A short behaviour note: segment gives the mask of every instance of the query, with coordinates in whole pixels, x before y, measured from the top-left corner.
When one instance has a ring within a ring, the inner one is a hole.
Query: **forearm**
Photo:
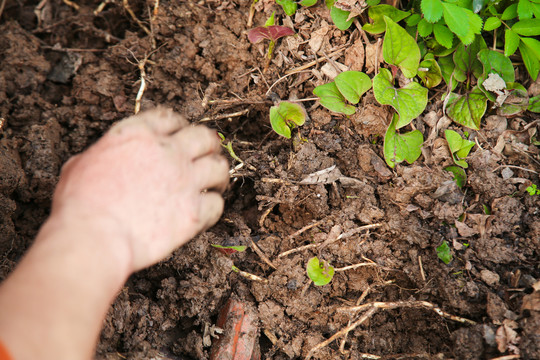
[[[67,359],[71,360],[91,358],[103,320],[111,303],[130,273],[129,249],[121,248],[126,242],[111,238],[117,235],[107,231],[109,224],[96,224],[83,218],[79,223],[68,223],[60,216],[53,216],[43,227],[31,249],[12,274],[0,287],[0,337],[16,360],[33,359]],[[88,228],[87,224],[93,224],[92,229]]]

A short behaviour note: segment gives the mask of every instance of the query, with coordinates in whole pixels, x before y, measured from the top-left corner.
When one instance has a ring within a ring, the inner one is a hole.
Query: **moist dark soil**
[[[490,359],[505,355],[510,359],[540,359],[540,233],[539,196],[530,196],[525,188],[539,183],[540,159],[535,140],[539,120],[532,113],[509,119],[488,113],[480,131],[470,132],[477,144],[468,159],[466,186],[460,190],[444,167],[453,163],[443,136],[445,128],[464,131],[442,115],[442,103],[434,101],[413,124],[424,134],[423,156],[412,165],[402,164],[391,170],[383,161],[382,140],[391,115],[390,109],[377,104],[369,92],[363,99],[355,115],[347,117],[325,110],[313,98],[312,90],[342,65],[374,75],[377,38],[363,35],[356,27],[341,32],[333,26],[324,4],[300,9],[291,19],[272,1],[262,0],[257,4],[252,26],[262,25],[272,12],[299,35],[279,40],[270,66],[265,70],[265,44],[252,45],[247,38],[250,1],[161,1],[156,10],[154,1],[109,2],[99,10],[100,1],[6,1],[0,20],[0,276],[5,279],[30,244],[48,214],[53,191],[63,162],[95,142],[113,123],[133,114],[136,104],[144,110],[162,104],[184,114],[193,123],[203,123],[221,132],[242,163],[231,157],[231,182],[226,194],[226,210],[220,222],[157,265],[133,275],[112,306],[104,324],[96,355],[98,359],[208,359],[217,313],[232,294],[257,308],[262,359],[292,359],[305,357],[312,348],[358,319],[361,314],[338,309],[375,302],[427,301],[455,318],[444,317],[427,306],[380,309],[344,337],[314,352],[315,359],[390,359]],[[269,123],[270,93],[282,99],[301,99],[310,119],[294,132],[291,140],[273,133]],[[306,262],[315,255],[337,268],[366,262],[365,266],[337,272],[330,284],[315,287],[306,274]],[[226,256],[210,244],[248,245],[247,251]],[[438,258],[436,248],[446,240],[454,259],[447,265]],[[267,281],[250,280],[232,271],[232,264]],[[146,87],[140,101],[136,101],[141,88],[141,67]],[[310,174],[333,167],[324,174],[304,181]],[[310,244],[319,244],[287,254],[279,254]],[[268,258],[267,262],[254,249],[255,245]],[[304,65],[303,70],[284,76]]]

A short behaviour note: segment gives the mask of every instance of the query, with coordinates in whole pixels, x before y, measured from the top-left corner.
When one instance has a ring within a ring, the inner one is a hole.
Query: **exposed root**
[[[153,38],[153,35],[149,28],[145,25],[138,19],[133,11],[130,6],[128,0],[122,0],[123,5],[125,9],[132,18],[145,33],[149,36]]]
[[[337,311],[344,312],[355,312],[367,310],[359,319],[336,333],[328,339],[318,344],[310,350],[305,358],[307,360],[311,358],[315,352],[328,345],[339,337],[344,336],[364,322],[377,312],[378,309],[393,309],[406,307],[411,308],[425,308],[433,311],[442,317],[455,321],[471,325],[476,325],[474,321],[447,313],[441,310],[438,306],[426,301],[399,301],[397,302],[374,302],[358,306],[337,308]]]
[[[232,270],[240,275],[245,278],[252,281],[259,281],[264,283],[268,283],[268,280],[258,276],[241,270],[235,266],[233,264],[232,269]]]
[[[250,237],[250,243],[252,248],[263,261],[272,268],[276,270],[277,268],[258,246]]]
[[[231,118],[233,117],[237,117],[245,115],[249,113],[249,109],[245,109],[240,111],[228,114],[220,114],[203,118],[198,121],[201,122],[205,122],[218,120]]]

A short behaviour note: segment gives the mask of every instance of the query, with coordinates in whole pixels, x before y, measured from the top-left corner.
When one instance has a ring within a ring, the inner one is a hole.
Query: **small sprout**
[[[215,244],[211,244],[211,246],[216,248],[221,252],[226,255],[230,255],[237,252],[242,252],[246,250],[247,248],[247,246],[224,246]]]
[[[320,261],[317,257],[313,257],[308,261],[307,266],[307,273],[309,277],[313,282],[317,286],[323,286],[327,284],[332,280],[334,273],[334,268],[326,262]]]
[[[482,205],[483,207],[484,214],[489,215],[491,215],[491,210],[489,206],[485,204]]]
[[[275,45],[277,40],[285,36],[294,35],[295,33],[293,29],[283,26],[272,25],[268,26],[257,27],[248,31],[248,38],[250,42],[256,44],[266,39],[270,41],[269,46],[267,52],[267,59],[264,70],[266,70],[270,63]],[[269,23],[274,23],[273,17],[266,21]]]
[[[445,136],[449,146],[452,157],[455,163],[463,168],[468,168],[468,163],[464,160],[467,156],[472,148],[475,144],[475,142],[464,139],[456,132],[452,130],[445,130]]]
[[[264,27],[267,27],[275,25],[275,10],[270,17],[269,17],[265,23]]]
[[[443,241],[443,243],[439,246],[436,249],[437,254],[438,258],[446,264],[449,264],[452,260],[452,253],[447,241]]]
[[[301,105],[286,101],[282,101],[276,106],[272,106],[270,109],[270,120],[272,128],[276,133],[289,139],[291,138],[291,130],[296,126],[300,126],[304,124],[306,119],[306,113]]]
[[[539,195],[540,195],[540,190],[538,189],[536,184],[529,185],[526,189],[530,196]]]

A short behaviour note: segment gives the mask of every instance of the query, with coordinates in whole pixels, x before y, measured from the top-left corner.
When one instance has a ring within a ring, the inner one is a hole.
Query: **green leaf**
[[[441,0],[421,0],[421,9],[425,19],[431,23],[435,23],[439,21],[442,17],[443,13],[443,8]]]
[[[291,138],[291,129],[296,126],[300,126],[304,124],[306,118],[306,114],[303,108],[298,104],[285,101],[281,101],[278,106],[272,106],[270,109],[270,120],[273,130],[278,134],[287,138]]]
[[[539,113],[540,113],[540,95],[536,95],[538,96],[532,97],[529,100],[529,105],[527,109],[532,112]]]
[[[341,30],[346,30],[350,27],[354,20],[354,18],[347,21],[348,18],[350,14],[350,12],[342,10],[333,6],[332,6],[330,14],[333,21],[337,28]]]
[[[282,7],[285,13],[289,16],[290,16],[294,15],[297,9],[297,4],[295,1],[291,0],[276,0],[276,3]]]
[[[446,111],[447,115],[455,122],[472,129],[478,130],[480,125],[481,120],[487,108],[487,98],[479,88],[475,87],[472,91],[462,95],[451,93],[448,96]]]
[[[461,167],[452,165],[444,168],[445,170],[453,173],[454,175],[454,180],[459,188],[463,188],[466,183],[467,179],[466,173],[464,169]]]
[[[313,257],[308,261],[306,269],[309,278],[313,281],[314,285],[319,286],[323,286],[329,283],[332,279],[334,275],[334,268],[326,262],[320,261],[317,257]]]
[[[453,38],[454,36],[452,32],[446,26],[439,24],[434,24],[433,27],[433,31],[435,38],[439,44],[443,46],[448,49],[451,49],[453,44]]]
[[[305,7],[309,7],[312,6],[316,4],[317,0],[303,0],[300,2],[300,6],[301,5]]]
[[[540,19],[536,18],[534,19],[520,20],[512,26],[512,30],[520,35],[527,36],[536,36],[540,35]]]
[[[529,103],[529,97],[525,88],[519,83],[512,82],[507,84],[507,89],[510,93],[501,106],[497,110],[497,114],[503,116],[512,116],[517,115],[528,109]]]
[[[425,86],[429,89],[439,85],[442,80],[442,76],[440,67],[434,59],[424,59],[420,64],[418,71],[418,75],[422,80]],[[424,69],[429,69],[425,72]]]
[[[524,63],[527,70],[532,79],[537,79],[540,68],[540,56],[531,45],[533,46],[535,45],[534,41],[530,41],[536,39],[526,38],[521,38],[521,41],[519,45],[519,49]]]
[[[400,26],[387,16],[383,16],[386,23],[386,33],[383,45],[383,59],[389,64],[398,66],[407,78],[413,78],[416,74],[420,59],[420,50],[414,39]]]
[[[264,27],[267,27],[275,25],[275,11],[273,11],[272,14],[267,20],[264,25]]]
[[[339,90],[334,81],[326,84],[318,86],[313,90],[313,93],[320,98],[321,105],[330,110],[336,112],[348,115],[353,115],[357,109],[353,106],[345,103],[345,99]]]
[[[514,54],[518,47],[520,42],[520,39],[517,33],[510,29],[506,29],[505,32],[504,54],[504,55],[508,57]]]
[[[477,78],[481,76],[483,68],[481,63],[477,58],[478,53],[483,49],[487,48],[486,44],[482,36],[477,36],[473,42],[470,45],[466,46],[462,44],[458,45],[454,54],[455,71],[456,78],[463,82],[469,74],[473,74]]]
[[[491,31],[501,26],[502,22],[501,21],[498,17],[490,17],[485,21],[484,26],[484,30],[487,31]]]
[[[417,31],[418,29],[418,34],[423,37],[426,37],[430,35],[433,31],[433,24],[429,22],[425,19],[422,19],[418,24]]]
[[[453,259],[451,250],[446,240],[441,245],[436,248],[436,251],[438,258],[446,264],[449,264],[452,260]]]
[[[501,20],[505,21],[513,19],[517,17],[518,16],[517,9],[518,4],[512,4],[506,8],[501,16]]]
[[[454,162],[459,166],[467,169],[468,165],[464,159],[469,153],[472,148],[475,144],[475,142],[464,139],[456,132],[452,130],[445,130],[445,136],[453,158]]]
[[[329,10],[330,8],[331,10],[331,8],[334,4],[335,0],[325,0],[325,4]]]
[[[405,19],[407,26],[411,26],[411,27],[415,26],[419,23],[422,18],[420,14],[413,14],[411,15]]]
[[[483,65],[484,70],[483,73],[487,78],[487,74],[494,72],[498,74],[505,82],[511,82],[515,81],[515,77],[514,68],[512,64],[510,59],[503,54],[493,50],[487,49],[482,49],[478,54],[478,59]]]
[[[445,82],[448,86],[452,85],[449,91],[453,91],[456,86],[458,82],[453,75],[455,66],[453,60],[453,56],[449,55],[450,56],[441,57],[438,59],[438,63],[441,70],[441,73]]]
[[[362,95],[372,87],[371,80],[365,73],[357,71],[345,71],[336,76],[334,80],[336,85],[338,89],[345,98],[345,99],[354,104],[358,103]]]
[[[211,246],[220,249],[230,249],[235,251],[233,252],[242,252],[246,250],[247,248],[247,246],[224,246],[215,244],[211,244]]]
[[[412,120],[420,115],[424,110],[427,104],[428,96],[428,90],[415,82],[410,82],[402,88],[396,89],[393,85],[393,80],[391,72],[387,69],[383,68],[373,79],[373,90],[375,98],[380,104],[392,106],[399,114],[399,120],[395,126],[398,129],[409,124]]]
[[[446,24],[453,33],[455,33],[465,46],[473,42],[475,38],[475,34],[480,34],[482,27],[482,20],[479,15],[475,14],[470,10],[466,9],[454,4],[443,2],[443,14]]]
[[[396,164],[406,161],[410,164],[417,160],[421,154],[421,149],[423,142],[423,135],[418,129],[404,134],[400,134],[396,132],[396,125],[399,121],[398,115],[394,114],[393,119],[385,134],[384,145],[384,154],[385,160],[389,167],[394,168]]]
[[[367,32],[372,34],[376,34],[383,33],[386,29],[386,24],[384,20],[384,16],[390,17],[393,21],[398,22],[410,15],[410,12],[405,12],[398,9],[390,5],[383,4],[368,8],[368,16],[373,20],[373,24],[365,24],[362,28]]]
[[[531,19],[533,15],[533,10],[531,2],[528,0],[519,0],[517,8],[517,12],[520,20],[522,20]]]

